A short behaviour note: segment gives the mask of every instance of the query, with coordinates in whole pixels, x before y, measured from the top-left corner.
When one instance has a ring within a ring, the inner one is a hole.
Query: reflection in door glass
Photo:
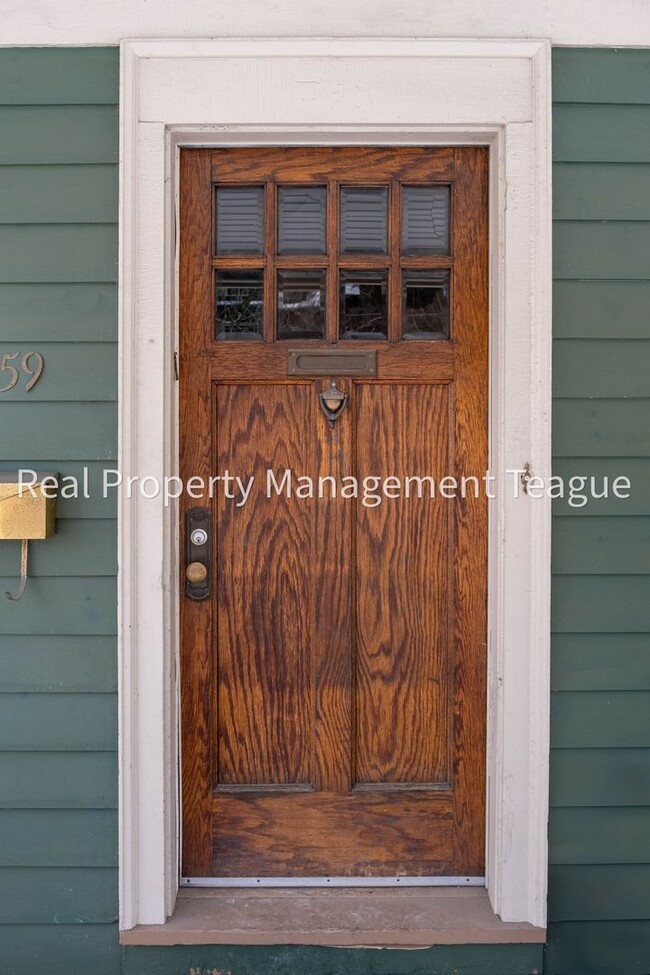
[[[402,338],[407,339],[445,339],[449,337],[449,270],[409,270],[403,272],[402,287]]]
[[[278,339],[304,338],[319,339],[324,337],[325,327],[325,300],[326,272],[322,270],[303,270],[299,271],[278,271]]]
[[[217,339],[232,339],[261,341],[263,337],[263,270],[253,270],[251,271],[217,271],[215,277],[215,330]]]
[[[222,187],[217,188],[216,223],[216,250],[218,254],[261,254],[263,250],[263,232],[264,188],[255,186],[238,188]]]
[[[339,295],[340,305],[340,335],[342,339],[387,339],[387,271],[341,271]]]
[[[295,187],[280,187],[278,193],[278,254],[323,254],[326,250],[326,187],[311,187],[297,186]]]
[[[447,254],[449,250],[449,214],[450,194],[448,186],[404,186],[402,192],[402,251],[403,255]]]

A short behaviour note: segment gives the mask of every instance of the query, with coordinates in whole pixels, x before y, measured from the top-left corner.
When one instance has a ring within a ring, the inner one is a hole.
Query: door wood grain
[[[464,876],[484,873],[485,794],[487,505],[484,495],[446,499],[436,492],[390,498],[380,494],[383,479],[410,477],[483,476],[487,468],[487,148],[295,148],[181,150],[180,237],[180,475],[184,479],[229,473],[255,479],[246,503],[237,492],[181,498],[181,517],[192,506],[209,507],[214,521],[213,597],[199,603],[183,598],[181,613],[183,872],[184,876]],[[451,247],[448,255],[405,257],[400,253],[401,187],[410,184],[451,186]],[[283,341],[276,337],[277,268],[322,268],[327,276],[325,338]],[[385,268],[388,282],[388,339],[339,340],[338,276],[342,268]],[[327,254],[277,255],[277,185],[326,186]],[[215,186],[264,186],[264,255],[215,255]],[[216,340],[214,269],[263,273],[264,329],[256,341]],[[450,338],[407,340],[402,338],[402,275],[405,270],[446,270],[450,276]],[[339,254],[340,186],[387,186],[387,255]],[[377,351],[377,378],[295,377],[287,374],[289,348],[351,348]],[[279,481],[285,471],[339,488],[318,498],[267,491],[269,469]],[[331,427],[319,406],[319,395],[333,379],[349,400]],[[341,496],[340,484],[348,476],[377,485],[380,502]]]

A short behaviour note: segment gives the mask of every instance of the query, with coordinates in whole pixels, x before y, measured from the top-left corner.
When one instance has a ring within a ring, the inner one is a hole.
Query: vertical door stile
[[[209,156],[199,150],[188,150],[181,154],[180,208],[182,232],[180,246],[180,291],[183,298],[180,307],[180,428],[186,432],[195,431],[195,436],[180,436],[180,473],[183,480],[193,476],[203,477],[205,484],[210,475],[212,458],[213,400],[209,359],[199,354],[203,345],[209,345],[213,328],[212,214],[213,204]],[[212,814],[209,785],[214,776],[215,718],[213,707],[214,683],[214,599],[198,602],[182,599],[184,637],[181,642],[181,732],[183,819],[183,871],[191,876],[212,872]],[[181,526],[188,506],[211,507],[209,497],[190,498],[183,493]],[[179,584],[183,592],[185,579],[182,575]]]
[[[487,663],[487,502],[484,492],[477,499],[470,492],[455,504],[456,540],[453,560],[455,580],[455,625],[454,738],[455,752],[454,775],[454,861],[472,874],[482,870],[484,862],[486,720],[484,706],[479,710],[478,702],[485,702]],[[455,265],[455,384],[455,449],[456,468],[465,474],[481,476],[487,471],[487,420],[488,416],[487,359],[487,282],[488,266],[487,229],[487,154],[479,149],[456,150],[455,210],[453,224],[453,249]]]
[[[351,573],[350,528],[353,501],[339,496],[332,500],[327,497],[316,500],[314,508],[316,565],[314,629],[315,735],[315,789],[325,792],[348,793],[352,785],[350,753],[351,741],[351,594],[350,589]],[[349,405],[345,415],[330,428],[324,414],[317,410],[320,449],[317,476],[333,476],[337,484],[349,468],[351,456],[351,415]],[[351,385],[349,381],[340,380],[338,385],[341,390],[349,393]],[[314,396],[318,395],[325,381],[314,383]]]

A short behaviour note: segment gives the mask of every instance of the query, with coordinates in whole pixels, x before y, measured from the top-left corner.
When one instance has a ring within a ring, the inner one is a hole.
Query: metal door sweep
[[[229,888],[280,887],[287,888],[310,887],[415,887],[485,887],[485,877],[456,876],[452,877],[432,876],[409,877],[405,876],[385,877],[334,877],[181,877],[181,886],[190,887],[212,887]]]

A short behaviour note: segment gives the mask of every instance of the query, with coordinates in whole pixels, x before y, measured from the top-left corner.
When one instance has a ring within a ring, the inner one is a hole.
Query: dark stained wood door
[[[206,507],[213,517],[210,599],[181,599],[183,874],[190,877],[475,876],[484,874],[486,675],[486,500],[482,484],[459,491],[461,476],[482,478],[487,468],[487,150],[482,148],[354,148],[182,149],[180,185],[180,450],[182,478],[235,475],[251,486],[246,497],[236,482],[182,500],[183,510]],[[376,354],[376,375],[291,375],[287,355],[295,350],[369,351]],[[331,425],[318,398],[333,380],[348,402]]]

